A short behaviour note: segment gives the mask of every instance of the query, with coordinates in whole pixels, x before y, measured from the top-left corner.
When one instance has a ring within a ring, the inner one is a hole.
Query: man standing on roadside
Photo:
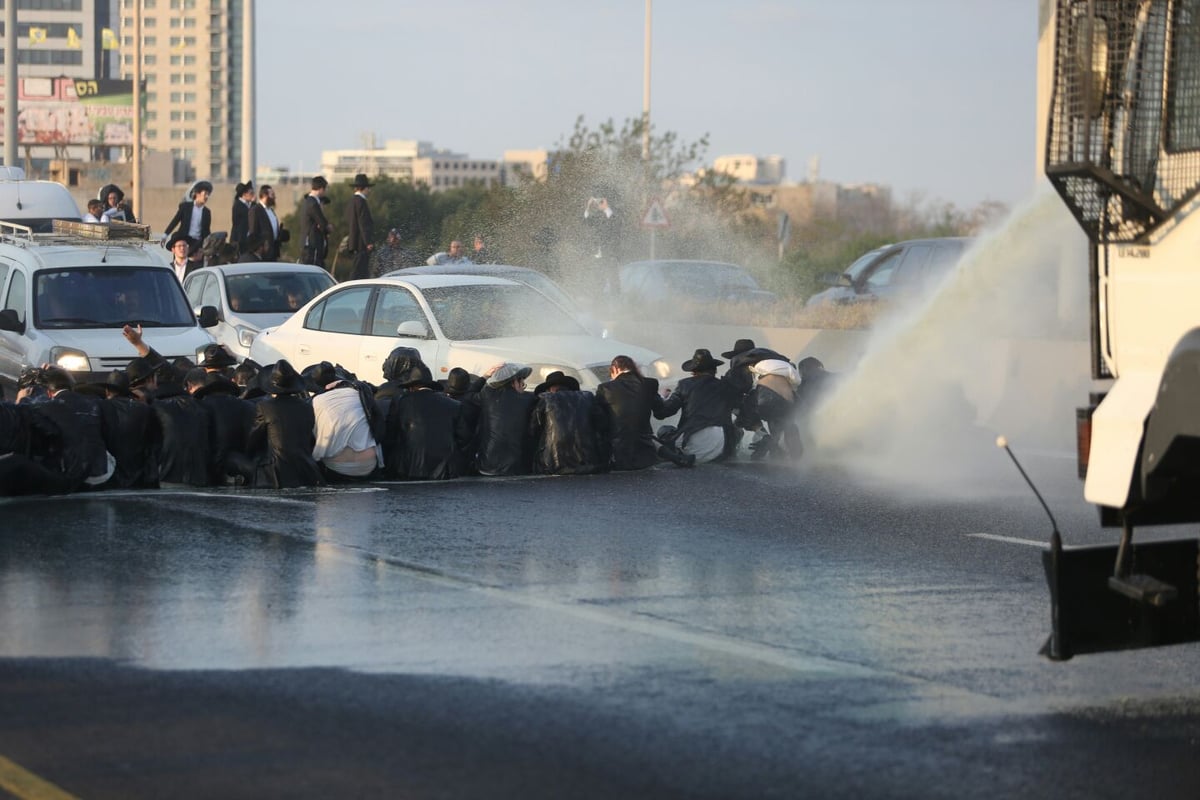
[[[370,278],[369,265],[370,255],[374,247],[373,240],[373,221],[367,200],[372,185],[365,174],[356,174],[353,184],[355,191],[347,210],[348,244],[348,252],[354,257],[351,279],[356,280]]]
[[[243,252],[253,252],[248,240],[255,238],[266,248],[260,255],[262,261],[278,261],[282,243],[288,241],[287,231],[282,226],[275,208],[275,192],[270,185],[265,184],[260,187],[258,194],[258,202],[250,208],[247,241],[243,243]]]
[[[332,226],[327,220],[322,209],[328,184],[327,180],[322,176],[315,176],[311,182],[311,191],[303,200],[301,213],[302,249],[301,263],[325,267],[324,260],[328,250],[328,237],[332,230]]]

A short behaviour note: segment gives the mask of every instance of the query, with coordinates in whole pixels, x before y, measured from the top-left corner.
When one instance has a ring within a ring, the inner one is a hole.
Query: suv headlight
[[[50,352],[50,362],[70,372],[85,372],[90,371],[90,361],[86,353],[75,349],[63,347],[53,347]]]
[[[241,326],[236,326],[235,328],[238,338],[238,342],[241,347],[249,349],[252,345],[258,331],[249,327]]]

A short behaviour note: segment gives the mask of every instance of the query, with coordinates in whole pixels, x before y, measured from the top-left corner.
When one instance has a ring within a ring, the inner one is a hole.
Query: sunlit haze
[[[966,209],[989,199],[1015,206],[1031,193],[1036,173],[1034,116],[1038,12],[1035,0],[859,0],[850,4],[807,0],[738,3],[709,0],[659,0],[653,4],[651,120],[657,132],[676,131],[685,142],[709,135],[708,160],[723,154],[783,155],[789,181],[805,181],[816,158],[821,179],[838,183],[879,183],[891,186],[895,200],[948,201]],[[642,109],[645,4],[640,0],[582,3],[555,0],[407,2],[403,0],[349,0],[334,4],[312,0],[262,0],[257,4],[258,158],[260,166],[286,166],[305,175],[317,171],[322,150],[361,148],[372,133],[380,146],[388,139],[417,139],[478,158],[499,159],[505,150],[552,148],[566,137],[580,114],[590,123],[638,117]]]

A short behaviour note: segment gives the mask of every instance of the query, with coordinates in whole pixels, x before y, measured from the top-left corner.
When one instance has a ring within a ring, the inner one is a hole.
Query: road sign
[[[663,228],[661,229],[670,228],[670,222],[659,198],[655,197],[650,199],[641,220],[641,226],[645,228],[656,229]]]

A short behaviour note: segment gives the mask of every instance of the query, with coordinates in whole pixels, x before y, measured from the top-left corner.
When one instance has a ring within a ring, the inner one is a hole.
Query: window
[[[195,74],[191,73],[184,74],[184,84],[196,84],[196,78]]]
[[[193,129],[189,129],[184,131],[184,140],[195,140],[197,137],[197,132]]]
[[[4,308],[16,310],[19,322],[25,322],[27,313],[26,294],[26,281],[24,273],[18,270],[13,273],[7,294],[5,299]]]
[[[1171,38],[1173,43],[1170,64],[1167,103],[1167,146],[1171,152],[1200,149],[1200,81],[1197,77],[1200,65],[1200,8],[1195,0],[1176,4]]]
[[[418,322],[428,328],[425,315],[415,298],[405,289],[380,289],[372,319],[371,336],[396,337],[398,325],[407,322]]]
[[[144,58],[143,60],[145,65],[155,65],[157,62],[157,58],[155,54],[144,54]]]
[[[304,328],[330,332],[352,334],[360,334],[362,329],[362,315],[372,290],[370,287],[357,287],[333,294],[323,302],[313,307],[306,316]]]

